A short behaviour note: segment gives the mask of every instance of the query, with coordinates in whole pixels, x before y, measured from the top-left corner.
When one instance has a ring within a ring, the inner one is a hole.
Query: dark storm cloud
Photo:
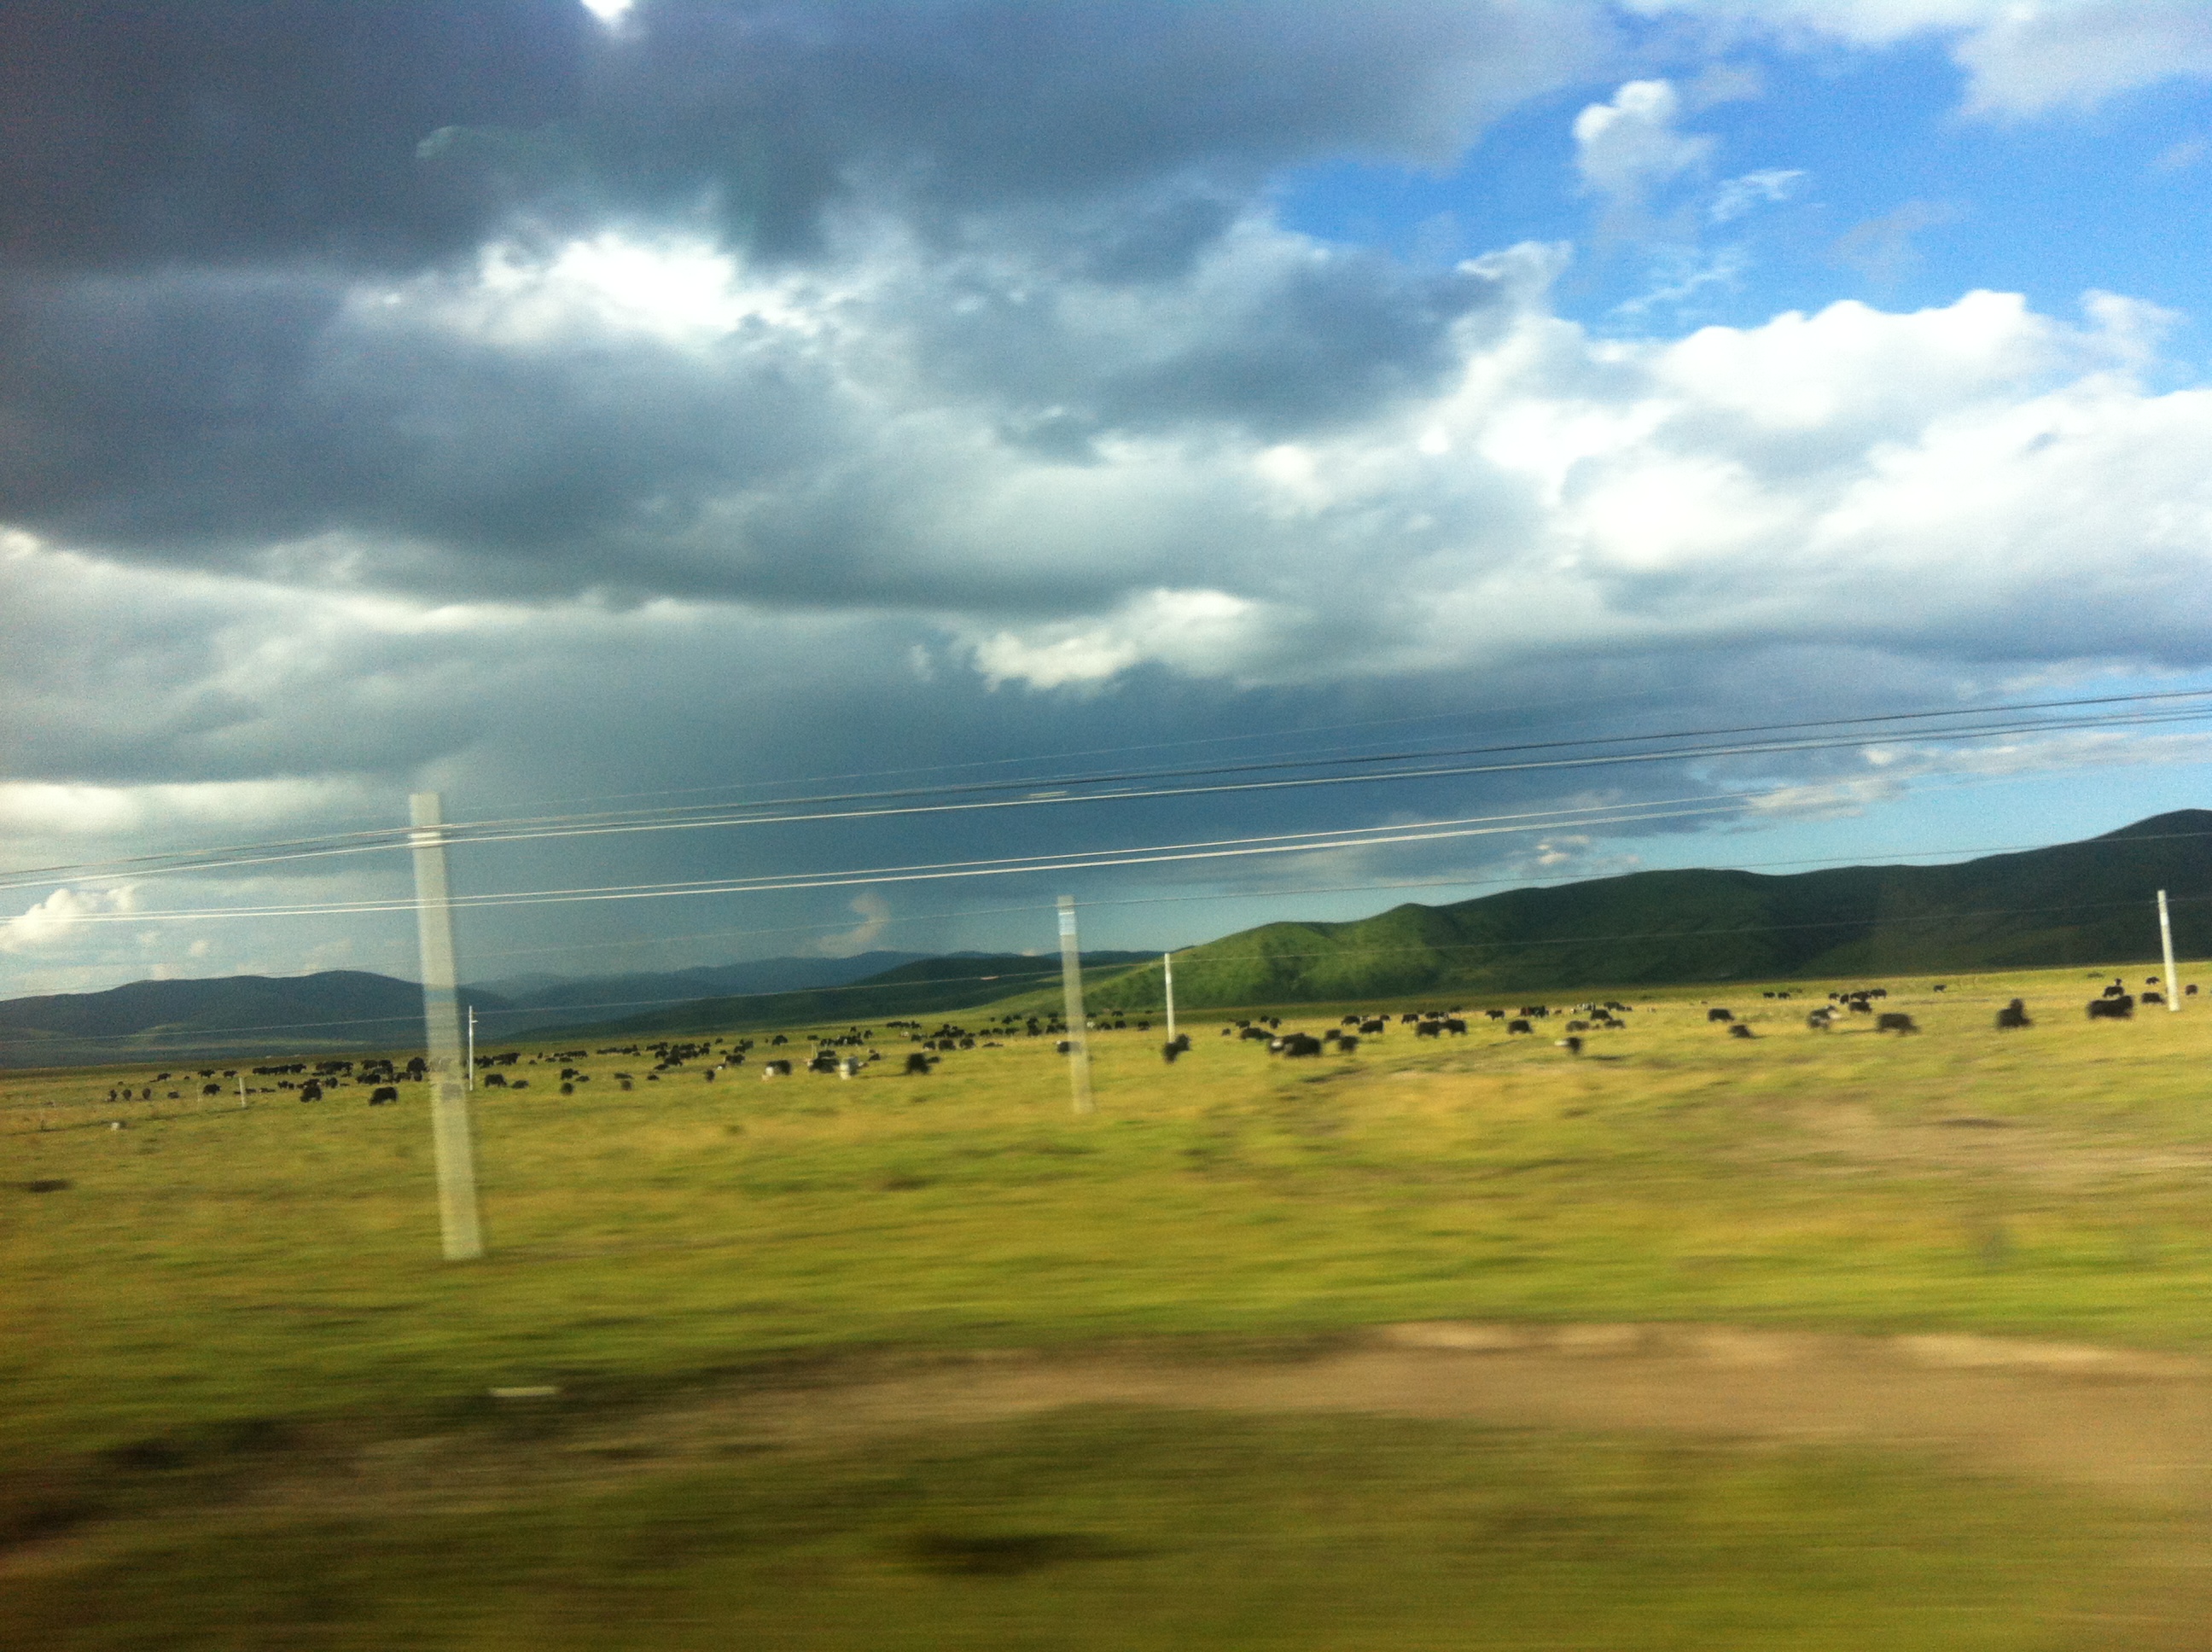
[[[947,468],[884,423],[940,404],[1030,455],[1086,459],[1100,436],[1212,424],[1274,440],[1432,388],[1454,361],[1453,328],[1496,300],[1487,278],[1237,240],[1266,169],[1308,154],[1360,149],[1444,159],[1485,115],[1544,83],[1589,46],[1575,17],[1513,5],[750,4],[648,0],[609,31],[571,0],[493,4],[29,5],[6,13],[0,223],[0,519],[110,554],[448,592],[739,594],[780,601],[1055,605],[1101,600],[1114,579],[1066,564],[964,576],[915,548],[940,525]],[[736,248],[757,276],[799,254],[850,272],[856,256],[823,240],[836,213],[924,248],[859,318],[880,337],[860,350],[750,325],[704,343],[556,327],[522,345],[422,318],[476,276],[477,247],[499,236],[549,257],[570,236],[681,233]],[[1136,307],[1114,324],[1064,301],[1078,289]]]
[[[484,177],[425,170],[416,149],[427,135],[452,124],[532,126],[574,110],[590,20],[572,0],[14,0],[0,12],[0,257],[18,268],[120,268],[183,260],[233,265],[304,256],[405,264],[471,245],[501,203],[483,191]]]
[[[625,21],[625,40],[604,55],[583,126],[582,152],[599,164],[661,186],[709,179],[726,191],[725,207],[770,247],[789,250],[810,240],[821,203],[858,179],[896,185],[945,211],[1100,196],[1195,168],[1251,184],[1267,168],[1316,153],[1352,149],[1446,161],[1482,120],[1590,58],[1596,41],[1583,9],[1427,0],[1394,4],[1183,3],[1178,0],[1067,4],[1044,0],[941,0],[940,3],[729,4],[707,0],[645,0]]]
[[[508,349],[449,327],[385,323],[325,275],[185,273],[19,288],[0,315],[0,356],[13,368],[0,398],[13,439],[0,448],[0,492],[15,522],[69,542],[169,562],[264,569],[267,547],[337,535],[332,556],[374,544],[374,562],[347,577],[435,591],[538,592],[602,586],[641,591],[730,586],[774,550],[701,524],[706,499],[768,489],[809,498],[837,473],[854,440],[821,368],[769,336],[729,339],[709,356],[635,340],[565,339],[541,348]],[[704,532],[718,573],[692,564]],[[787,576],[803,587],[813,574],[795,566]]]
[[[1481,313],[1501,325],[1510,313],[1499,280],[1474,269],[1419,271],[1361,252],[1297,246],[1257,235],[1243,252],[1232,241],[1174,289],[1149,282],[1140,296],[1141,325],[1105,326],[1088,319],[1098,288],[1067,276],[1044,276],[1028,262],[955,269],[942,284],[908,294],[902,317],[935,385],[1006,410],[1004,427],[1018,440],[1077,457],[1088,450],[1073,437],[1155,432],[1206,422],[1269,440],[1366,416],[1396,398],[1433,392],[1471,341],[1458,325]]]
[[[268,570],[268,549],[336,535],[351,580],[431,591],[551,594],[587,589],[923,606],[1028,606],[1100,600],[1121,574],[1061,562],[964,570],[924,544],[959,507],[955,491],[988,482],[988,459],[956,437],[951,455],[920,448],[900,417],[949,418],[1036,453],[1084,457],[1097,437],[1212,425],[1225,436],[1273,440],[1363,417],[1395,398],[1430,392],[1461,360],[1462,322],[1509,313],[1498,280],[1468,270],[1431,274],[1255,232],[1174,288],[1151,283],[1132,301],[1054,278],[1016,255],[973,268],[908,270],[877,300],[818,305],[830,330],[740,323],[700,339],[671,338],[567,311],[519,342],[471,271],[367,290],[326,270],[176,272],[22,283],[0,300],[1,498],[16,525],[112,554],[312,575],[312,561]]]
[[[16,267],[117,268],[180,260],[233,264],[302,258],[402,266],[467,247],[501,211],[524,204],[597,213],[705,203],[759,246],[790,252],[812,244],[821,208],[864,175],[951,209],[1099,195],[1189,168],[1218,168],[1247,184],[1279,162],[1344,147],[1445,160],[1481,119],[1584,58],[1592,43],[1578,14],[1502,3],[1184,5],[1171,0],[1083,3],[743,3],[741,0],[647,0],[611,32],[571,0],[17,0],[0,13],[0,256]]]

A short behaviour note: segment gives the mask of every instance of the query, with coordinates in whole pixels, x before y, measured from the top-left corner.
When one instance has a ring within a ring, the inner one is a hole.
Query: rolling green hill
[[[1437,992],[1540,993],[1567,987],[1804,978],[1881,979],[1902,974],[2155,961],[2160,957],[2154,894],[2168,890],[2179,957],[2212,955],[2212,811],[2189,810],[2154,817],[2094,839],[1948,865],[1839,868],[1780,877],[1734,871],[1661,871],[1498,894],[1444,907],[1407,904],[1349,923],[1274,923],[1187,950],[1175,959],[1178,1005],[1196,1007],[1380,999]],[[1089,1002],[1101,1009],[1152,1009],[1161,1003],[1160,969],[1156,963],[1093,987]]]

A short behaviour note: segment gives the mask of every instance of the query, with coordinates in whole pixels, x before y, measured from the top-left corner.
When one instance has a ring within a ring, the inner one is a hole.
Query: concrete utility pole
[[[1168,1042],[1173,1042],[1176,1037],[1176,1023],[1172,958],[1172,953],[1164,953],[1163,957],[1166,1029]]]
[[[471,1004],[466,1010],[466,1065],[465,1068],[465,1088],[471,1092],[474,1087],[473,1080],[476,1064],[475,1051],[477,1016]]]
[[[447,1260],[475,1260],[483,1254],[477,1206],[456,987],[456,970],[440,795],[434,793],[410,796],[410,820],[427,1042],[428,1076],[432,1090],[434,1141],[444,1255]]]
[[[2157,891],[2157,900],[2164,965],[2165,1000],[2169,1011],[2178,1013],[2181,1007],[2181,987],[2177,977],[2166,891],[2162,889]]]
[[[1074,900],[1071,896],[1061,896],[1058,901],[1059,929],[1063,969],[1064,1012],[1071,1047],[1069,1060],[1074,1111],[1082,1115],[1093,1111],[1080,958]]]

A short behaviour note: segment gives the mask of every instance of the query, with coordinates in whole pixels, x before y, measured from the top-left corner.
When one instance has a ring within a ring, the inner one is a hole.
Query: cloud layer
[[[2194,8],[1877,3],[1297,7],[646,4],[544,4],[175,9],[144,29],[98,7],[24,5],[0,22],[8,179],[0,179],[0,631],[11,691],[0,823],[17,866],[76,864],[149,841],[213,842],[387,821],[410,786],[521,809],[782,777],[965,771],[1025,752],[1248,749],[1259,730],[1363,726],[1480,707],[1538,738],[1621,709],[1847,708],[2050,673],[2206,667],[2212,394],[2160,356],[2163,313],[2104,292],[2065,315],[1990,290],[1908,312],[1847,299],[1674,337],[1602,331],[1568,313],[1576,249],[1529,241],[1428,263],[1297,232],[1270,192],[1283,167],[1346,155],[1444,167],[1504,112],[1555,104],[1562,177],[1620,234],[1668,202],[1692,237],[1804,192],[1807,175],[1683,129],[1692,76],[1651,72],[1679,27],[1721,65],[1747,40],[1941,41],[1960,65],[1966,112],[2022,119],[2205,69]],[[63,877],[21,895],[10,956],[45,957],[100,928],[132,960],[179,961],[118,922],[113,889]],[[1024,843],[1006,823],[848,840],[748,839],[746,865],[865,865]],[[1708,775],[1805,788],[1768,813],[1865,805],[1912,767],[1854,759]],[[905,944],[894,902],[864,895],[818,938],[744,950]],[[1130,842],[1249,822],[1212,804],[1202,818],[1131,810],[1095,834]],[[684,875],[733,853],[668,845],[589,872]],[[1564,833],[1523,866],[1612,865],[1606,843]],[[289,891],[388,890],[391,872],[285,873]],[[202,953],[208,969],[277,960],[259,931]],[[1270,824],[1336,823],[1342,806],[1288,799]],[[369,940],[325,936],[319,957],[370,959]],[[1680,778],[1621,778],[1611,796],[1661,795]],[[1443,794],[1361,804],[1414,819]],[[587,876],[521,857],[514,878]]]
[[[2212,15],[2193,0],[1626,0],[1627,9],[1650,16],[1680,19],[1743,36],[1826,38],[1863,47],[1885,47],[1918,39],[1942,39],[1966,77],[1965,112],[1974,116],[2008,120],[2088,108],[2110,98],[2172,80],[2212,80]]]

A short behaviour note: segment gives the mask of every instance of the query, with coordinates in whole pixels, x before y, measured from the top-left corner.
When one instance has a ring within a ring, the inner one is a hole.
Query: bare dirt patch
[[[1761,1139],[1730,1151],[1733,1159],[1765,1163],[1810,1160],[1802,1168],[1842,1173],[1927,1174],[1995,1175],[2033,1187],[2073,1191],[2106,1187],[2148,1177],[2200,1178],[2212,1171],[2212,1152],[2162,1145],[2115,1144],[2045,1121],[2005,1118],[1964,1111],[1913,1120],[1893,1118],[1863,1102],[1823,1102],[1792,1106],[1786,1112],[1794,1139]]]
[[[693,1438],[746,1434],[768,1445],[791,1447],[931,1424],[981,1422],[1083,1403],[1267,1412],[1334,1411],[1583,1429],[1672,1432],[1726,1440],[1861,1444],[1932,1454],[1979,1470],[2067,1481],[2134,1497],[2212,1505],[2212,1364],[2179,1357],[2084,1345],[1955,1335],[1869,1339],[1710,1326],[1583,1325],[1553,1327],[1443,1321],[1382,1327],[1350,1343],[1287,1358],[1183,1361],[1160,1349],[988,1356],[801,1391],[714,1396],[632,1424]]]
[[[2099,1501],[2142,1509],[2147,1521],[2119,1646],[2196,1646],[2212,1551],[2212,1360],[2117,1348],[1943,1333],[1875,1338],[1691,1324],[1565,1324],[1443,1321],[1386,1325],[1322,1342],[1231,1345],[1180,1341],[945,1355],[896,1351],[790,1364],[646,1405],[538,1384],[484,1398],[481,1420],[441,1432],[343,1449],[268,1454],[257,1481],[220,1506],[170,1509],[35,1534],[0,1556],[0,1578],[34,1579],[118,1562],[171,1537],[226,1530],[241,1541],[297,1525],[501,1509],[599,1493],[655,1475],[694,1473],[738,1457],[789,1456],[793,1465],[902,1436],[977,1428],[1083,1406],[1267,1415],[1333,1413],[1468,1421],[1509,1428],[1671,1436],[1726,1449],[1845,1448],[1910,1453],[1962,1472],[2078,1488]],[[936,1575],[1013,1577],[1050,1564],[1106,1557],[1063,1534],[933,1532],[916,1536],[913,1563]]]

